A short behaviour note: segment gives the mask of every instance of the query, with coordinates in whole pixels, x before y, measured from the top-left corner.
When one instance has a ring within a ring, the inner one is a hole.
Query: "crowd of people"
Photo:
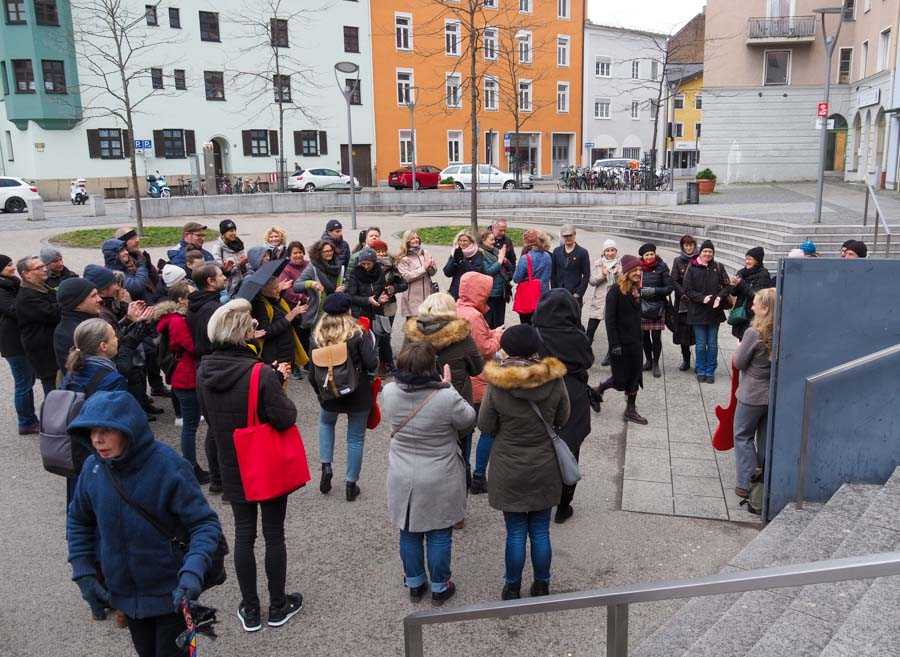
[[[608,389],[625,393],[625,421],[647,425],[636,404],[646,373],[658,378],[665,331],[682,352],[681,372],[693,369],[699,384],[716,381],[719,325],[727,321],[740,343],[732,364],[741,372],[734,423],[738,496],[746,498],[762,474],[775,295],[762,246],[747,250],[744,268],[729,276],[711,241],[682,236],[679,255],[667,266],[651,242],[623,256],[612,239],[593,262],[571,225],[562,226],[558,247],[541,229],[524,230],[521,246],[514,244],[502,219],[477,236],[462,230],[442,271],[450,282],[445,292],[436,280],[438,263],[414,230],[406,231],[393,255],[377,226],[363,230],[352,248],[338,220],[328,221],[320,239],[307,248],[276,225],[265,230],[260,246],[245,246],[234,221],[225,219],[211,248],[205,248],[206,225],[185,223],[181,241],[154,264],[133,227],[120,228],[101,246],[102,264],[89,264],[80,277],[65,266],[62,252],[50,246],[16,261],[0,254],[0,351],[11,369],[19,434],[41,432],[32,388],[39,379],[46,398],[55,389],[79,393],[84,402],[69,429],[75,466],[67,478],[68,540],[73,577],[97,619],[112,609],[123,616],[140,657],[173,655],[175,638],[185,630],[182,606],[199,597],[223,551],[222,528],[201,487],[230,505],[234,520],[233,561],[241,596],[236,612],[245,631],[258,631],[263,623],[254,546],[261,519],[269,597],[266,623],[282,626],[302,609],[303,596],[287,588],[286,516],[290,491],[262,500],[247,493],[247,466],[235,444],[235,431],[257,422],[283,432],[297,423],[297,407],[285,390],[290,382],[307,379],[320,407],[318,421],[319,493],[331,493],[338,420],[346,415],[345,500],[353,503],[360,495],[366,433],[383,417],[391,436],[387,482],[389,518],[399,532],[400,560],[412,602],[430,592],[432,604],[441,605],[457,592],[451,577],[452,530],[464,528],[467,495],[487,494],[490,506],[502,512],[507,532],[502,600],[520,598],[527,543],[533,567],[531,596],[549,594],[551,577],[550,522],[565,523],[574,513],[575,483],[564,484],[550,432],[557,432],[576,460]],[[153,438],[152,423],[160,421],[159,398],[170,399],[181,431],[179,454]],[[605,325],[602,365],[610,375],[594,387],[589,382],[598,328]],[[844,258],[866,257],[866,245],[850,239],[841,249]],[[403,347],[395,357],[391,341],[396,317],[400,319]],[[205,471],[197,457],[197,431],[205,423]],[[816,257],[814,243],[800,246],[801,257]],[[520,323],[505,325],[510,301]]]

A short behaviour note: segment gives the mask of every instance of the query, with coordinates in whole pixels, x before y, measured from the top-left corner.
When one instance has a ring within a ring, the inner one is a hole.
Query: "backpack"
[[[88,449],[72,439],[67,427],[78,415],[86,399],[93,394],[108,371],[100,368],[93,376],[83,392],[60,389],[53,390],[47,394],[41,408],[39,442],[41,456],[44,468],[49,472],[66,477],[74,477],[78,475],[84,462],[89,454]]]
[[[351,395],[359,385],[359,373],[353,363],[348,351],[348,345],[345,341],[339,344],[313,349],[312,358],[314,378],[320,401],[324,401],[340,399]]]
[[[743,506],[746,505],[748,511],[755,515],[761,515],[763,506],[763,488],[764,488],[762,480],[752,481],[750,486],[748,498],[742,500],[739,505]]]
[[[170,349],[169,342],[168,331],[161,331],[158,336],[157,349],[157,364],[164,375],[167,383],[171,384],[171,378],[178,363],[178,358]]]

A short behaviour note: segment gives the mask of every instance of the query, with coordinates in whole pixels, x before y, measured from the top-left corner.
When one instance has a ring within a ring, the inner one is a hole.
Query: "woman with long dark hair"
[[[684,291],[683,284],[684,278],[692,260],[698,256],[695,239],[690,235],[683,235],[679,241],[680,252],[673,262],[671,276],[674,293],[674,311],[672,319],[673,343],[680,346],[682,358],[682,363],[679,367],[680,372],[690,370],[691,354],[690,348],[694,345],[694,335],[693,330],[687,319],[689,301]]]
[[[640,294],[641,298],[641,325],[643,337],[643,346],[645,358],[644,371],[652,371],[654,377],[658,379],[661,375],[659,364],[662,351],[662,332],[665,328],[665,314],[668,297],[673,289],[668,267],[656,254],[656,246],[650,242],[639,247],[639,255],[641,259],[642,278]]]
[[[309,263],[300,276],[294,281],[293,291],[297,293],[305,292],[308,296],[308,308],[302,317],[302,327],[311,330],[315,326],[322,314],[322,304],[327,297],[337,292],[342,292],[346,289],[344,284],[347,273],[340,261],[332,242],[321,240],[314,243],[309,249]]]

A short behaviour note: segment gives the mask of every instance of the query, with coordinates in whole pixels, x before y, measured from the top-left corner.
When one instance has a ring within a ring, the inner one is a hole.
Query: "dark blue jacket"
[[[124,433],[128,443],[122,456],[107,461],[93,453],[85,462],[68,513],[67,525],[69,557],[73,570],[73,579],[96,574],[95,562],[99,561],[111,598],[111,606],[134,618],[145,618],[172,613],[172,593],[178,584],[180,573],[189,572],[202,580],[210,564],[221,533],[218,517],[204,498],[190,464],[166,445],[155,440],[141,406],[128,392],[97,392],[85,402],[80,414],[69,426],[69,431],[82,440],[89,440],[92,427],[108,427]],[[187,530],[189,547],[182,561],[163,536],[119,496],[111,481],[110,476],[117,476],[128,495],[167,527]]]
[[[563,288],[583,299],[589,283],[591,264],[587,250],[576,244],[572,252],[567,254],[564,244],[556,247],[552,253],[551,282],[551,288]]]
[[[115,364],[109,359],[96,356],[88,356],[85,360],[85,365],[81,370],[67,373],[60,384],[61,389],[79,392],[83,392],[98,371],[105,370],[106,374],[100,379],[99,383],[95,388],[95,392],[104,391],[128,391],[128,386],[125,377],[117,371]]]
[[[202,254],[205,262],[214,262],[213,254],[205,249],[197,249],[192,245],[187,244],[183,239],[177,247],[168,250],[167,254],[170,263],[182,267],[186,267],[186,252],[189,250],[199,250]]]
[[[131,272],[118,260],[118,255],[124,245],[123,241],[113,238],[103,241],[101,249],[104,257],[105,265],[110,270],[123,272],[125,276],[124,286],[134,300],[145,299],[148,293],[148,286],[150,279],[148,268],[144,262],[137,262],[135,272]]]

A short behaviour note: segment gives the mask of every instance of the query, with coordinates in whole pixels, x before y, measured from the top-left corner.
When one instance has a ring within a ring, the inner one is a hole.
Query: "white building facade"
[[[155,6],[134,0],[126,0],[127,12],[139,22],[133,40],[153,45],[135,56],[142,59],[129,91],[133,102],[143,97],[134,116],[134,134],[129,134],[123,121],[102,108],[122,106],[101,89],[97,49],[84,41],[88,29],[100,32],[96,18],[73,12],[68,0],[50,2],[56,13],[48,15],[44,1],[39,14],[36,3],[4,3],[6,11],[21,5],[24,13],[0,22],[0,68],[5,102],[0,103],[0,173],[35,181],[44,199],[67,198],[71,178],[86,177],[90,190],[114,197],[129,193],[129,149],[137,147],[138,181],[159,169],[178,194],[179,182],[203,171],[204,160],[213,162],[216,178],[273,181],[282,156],[289,175],[296,163],[304,168],[348,169],[347,105],[338,85],[349,85],[356,75],[335,74],[334,63],[349,60],[359,66],[359,84],[352,100],[354,173],[363,185],[371,184],[375,153],[370,14],[369,0],[283,2],[276,21],[267,16],[270,4],[261,0],[173,0]],[[43,53],[44,44],[71,41],[65,55]],[[278,93],[284,112],[284,131],[279,133]],[[120,90],[113,77],[110,87]]]
[[[653,133],[657,118],[660,79],[662,75],[666,44],[666,35],[593,24],[589,22],[585,24],[583,78],[583,138],[582,151],[585,163],[589,164],[604,158],[631,158],[639,160],[653,148]],[[660,123],[659,131],[665,127]]]

